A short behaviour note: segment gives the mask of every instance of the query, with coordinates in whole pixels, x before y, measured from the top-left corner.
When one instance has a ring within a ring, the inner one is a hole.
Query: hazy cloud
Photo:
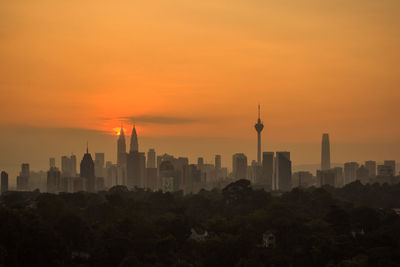
[[[198,122],[203,120],[196,118],[179,117],[169,116],[158,116],[146,115],[142,115],[140,116],[134,116],[124,117],[120,118],[120,119],[132,122],[139,123],[163,124],[188,124]]]

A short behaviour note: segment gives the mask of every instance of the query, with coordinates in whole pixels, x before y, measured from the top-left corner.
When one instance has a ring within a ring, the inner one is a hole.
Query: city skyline
[[[148,1],[110,0],[2,0],[0,7],[0,266],[208,266],[400,266],[400,194],[400,104],[400,0],[200,0],[152,0]]]
[[[223,0],[184,4],[179,1],[136,4],[118,0],[114,3],[102,0],[93,3],[86,0],[80,3],[62,3],[46,0],[32,2],[7,0],[3,2],[0,20],[0,61],[7,63],[0,66],[0,115],[0,135],[0,166],[9,166],[16,161],[34,161],[35,157],[46,158],[44,151],[57,157],[61,152],[80,154],[79,146],[90,139],[94,149],[115,157],[115,152],[111,148],[112,136],[122,120],[126,123],[136,122],[144,147],[158,146],[161,151],[181,152],[191,158],[210,152],[206,158],[211,160],[213,154],[226,152],[223,158],[229,158],[234,144],[244,145],[237,148],[253,159],[254,133],[255,106],[259,103],[262,107],[266,130],[262,134],[263,151],[276,151],[285,144],[283,149],[291,151],[294,162],[309,164],[319,162],[320,133],[329,132],[334,140],[335,162],[358,160],[393,158],[400,161],[400,127],[396,120],[399,112],[400,56],[397,49],[400,45],[398,34],[400,4],[397,0],[371,1],[349,1],[338,4],[334,1],[292,1],[286,4],[281,1],[249,3],[243,0],[228,4]],[[52,140],[70,140],[70,144],[63,146]],[[38,149],[43,151],[43,155],[34,155]],[[35,168],[41,168],[40,163],[32,163]],[[60,9],[66,12],[59,16]]]
[[[231,163],[230,158],[235,153],[244,152],[248,158],[249,163],[253,160],[257,160],[257,151],[253,148],[257,145],[256,137],[253,132],[252,137],[253,141],[251,147],[244,148],[243,143],[242,146],[237,144],[231,145],[231,153],[227,152],[214,150],[204,154],[203,153],[199,153],[193,156],[189,156],[190,152],[171,150],[166,149],[157,151],[157,153],[165,154],[164,153],[188,157],[191,162],[196,162],[198,157],[203,157],[207,163],[212,163],[215,154],[222,154],[222,165],[231,169]],[[262,146],[261,153],[268,151],[277,151],[284,150],[292,152],[292,159],[294,157],[292,166],[294,171],[309,171],[314,172],[320,168],[318,161],[298,162],[302,151],[310,149],[310,144],[307,144],[297,149],[293,149],[293,144],[282,144],[275,146],[271,146],[266,139],[267,145]],[[10,175],[11,187],[13,186],[14,180],[19,173],[20,165],[25,162],[31,163],[31,168],[35,171],[42,170],[46,170],[47,164],[43,160],[38,165],[38,161],[22,160],[13,161],[12,166],[3,164],[0,168],[7,171]],[[334,151],[332,166],[336,167],[341,166],[346,162],[356,161],[361,162],[372,160],[382,164],[385,160],[393,159],[399,162],[395,157],[389,156],[382,158],[378,158],[374,156],[368,156],[361,159],[353,157],[350,157],[346,160],[341,162],[337,160],[335,160],[338,152],[336,142],[333,143]],[[98,146],[94,146],[93,152],[101,152],[105,153],[107,161],[117,162],[116,150],[113,143],[120,138],[119,134],[108,136],[113,138],[108,139],[112,148],[111,151],[97,149]],[[64,155],[73,154],[79,158],[83,154],[82,151],[75,151],[68,153],[57,151],[58,156],[45,154],[46,160],[55,156],[58,168],[62,162],[59,161],[60,157]],[[136,127],[134,123],[124,125],[119,128],[129,132],[132,128],[132,132],[136,132]],[[321,159],[321,143],[317,145],[314,145],[315,155],[318,155],[320,161]],[[158,148],[150,142],[144,145],[145,152],[152,148]],[[348,153],[349,149],[344,145],[343,149],[344,153]],[[131,138],[133,135],[126,135],[127,138]],[[34,154],[40,150],[32,151]],[[364,148],[369,147],[367,143]],[[130,147],[132,142],[128,142]],[[147,141],[145,137],[143,141]]]

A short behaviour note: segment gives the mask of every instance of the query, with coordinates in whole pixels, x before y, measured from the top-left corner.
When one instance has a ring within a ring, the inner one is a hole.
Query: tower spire
[[[135,126],[135,124],[133,121],[133,127],[131,136],[130,151],[134,152],[138,152],[139,151],[138,148],[138,141],[137,134]]]
[[[87,148],[86,152],[88,155],[88,140],[87,143]]]
[[[261,164],[261,133],[264,127],[264,126],[261,121],[260,112],[260,104],[258,104],[258,119],[256,125],[255,123],[255,127],[257,134],[257,162],[260,167]]]

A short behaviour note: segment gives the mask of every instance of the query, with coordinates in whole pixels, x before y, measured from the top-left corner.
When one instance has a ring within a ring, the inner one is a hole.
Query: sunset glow
[[[366,142],[391,144],[393,148],[400,144],[400,126],[398,122],[400,91],[400,16],[400,0],[368,0],[340,1],[301,0],[285,1],[207,0],[194,2],[180,0],[130,1],[54,1],[50,0],[22,1],[4,0],[0,12],[0,63],[0,113],[0,125],[8,129],[19,127],[33,127],[41,129],[76,129],[114,136],[119,134],[121,120],[126,124],[125,134],[130,135],[132,121],[136,123],[140,138],[148,138],[152,140],[194,138],[204,140],[230,140],[235,143],[245,143],[250,147],[254,146],[254,125],[257,115],[257,104],[260,103],[265,129],[262,137],[267,149],[283,143],[318,143],[322,132],[331,132],[332,143],[351,144],[355,145]],[[221,141],[207,141],[210,147],[218,150]],[[388,149],[374,150],[368,153],[382,155],[382,160]],[[338,155],[338,160],[344,160],[346,153]],[[314,156],[301,152],[317,160],[318,152]],[[370,124],[374,127],[365,131]]]

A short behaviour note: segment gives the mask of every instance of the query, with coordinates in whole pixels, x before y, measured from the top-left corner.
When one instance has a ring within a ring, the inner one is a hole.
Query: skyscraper
[[[120,134],[117,143],[117,165],[119,165],[120,166],[125,164],[126,162],[126,144],[124,132],[122,125],[121,127]]]
[[[393,171],[393,175],[396,175],[396,164],[395,160],[385,160],[384,163],[385,166],[391,167]]]
[[[290,152],[276,152],[275,169],[275,178],[273,186],[274,191],[275,190],[286,191],[290,191],[291,189],[292,167],[290,157]]]
[[[1,174],[1,193],[7,192],[8,190],[8,173],[4,171],[2,171]]]
[[[197,164],[200,169],[204,164],[204,158],[202,157],[198,157],[197,161],[198,163]]]
[[[344,164],[344,185],[356,181],[357,177],[357,169],[359,168],[359,164],[356,162],[349,162]]]
[[[148,153],[147,154],[147,168],[156,168],[156,153],[154,149],[149,149]]]
[[[221,155],[215,155],[215,168],[217,169],[221,169]]]
[[[375,178],[376,176],[377,170],[377,166],[376,161],[367,161],[366,160],[365,165],[368,171],[368,177],[371,178]]]
[[[128,188],[132,189],[135,187],[143,188],[145,186],[144,184],[145,178],[146,172],[145,174],[146,169],[145,160],[145,153],[136,151],[132,151],[128,154],[127,159],[127,184]]]
[[[77,172],[76,169],[76,156],[74,155],[69,156],[62,156],[61,159],[61,173],[62,177],[76,177]]]
[[[47,173],[47,192],[50,193],[58,193],[60,190],[61,175],[60,171],[56,168],[55,167],[51,167],[49,171]]]
[[[262,174],[260,178],[258,179],[257,183],[261,185],[266,189],[268,190],[272,190],[272,185],[274,169],[274,164],[273,166],[274,160],[274,152],[263,152],[262,169]]]
[[[134,125],[132,131],[130,147],[130,151],[127,157],[126,170],[127,180],[127,184],[128,188],[132,188],[137,187],[142,188],[144,187],[146,166],[145,157],[145,153],[138,152],[138,142],[137,133]]]
[[[29,164],[25,163],[24,162],[21,166],[21,170],[20,174],[17,178],[17,190],[24,191],[29,190],[30,169],[30,168]]]
[[[94,163],[90,153],[88,151],[88,147],[87,150],[80,164],[80,177],[86,180],[87,187],[87,191],[91,192],[95,192],[95,185],[96,181],[95,176]]]
[[[105,177],[105,168],[104,170],[105,164],[105,154],[103,153],[95,153],[95,158],[94,162],[95,166],[95,176],[98,177]]]
[[[53,168],[55,168],[55,158],[53,157],[52,156],[49,160],[49,165],[50,169]]]
[[[324,133],[322,139],[322,144],[321,163],[321,170],[326,170],[330,169],[330,164],[331,166],[330,159],[330,146],[329,135],[328,133]]]
[[[258,105],[258,119],[256,125],[255,123],[255,128],[257,132],[257,163],[260,167],[261,165],[261,133],[264,127],[260,118],[260,105]]]
[[[234,178],[239,179],[246,179],[247,177],[247,158],[245,154],[241,153],[236,153],[238,154],[234,154],[232,158],[232,167],[233,171],[232,173]]]
[[[130,146],[130,152],[137,152],[139,151],[138,146],[138,141],[136,129],[134,124],[132,131]]]

